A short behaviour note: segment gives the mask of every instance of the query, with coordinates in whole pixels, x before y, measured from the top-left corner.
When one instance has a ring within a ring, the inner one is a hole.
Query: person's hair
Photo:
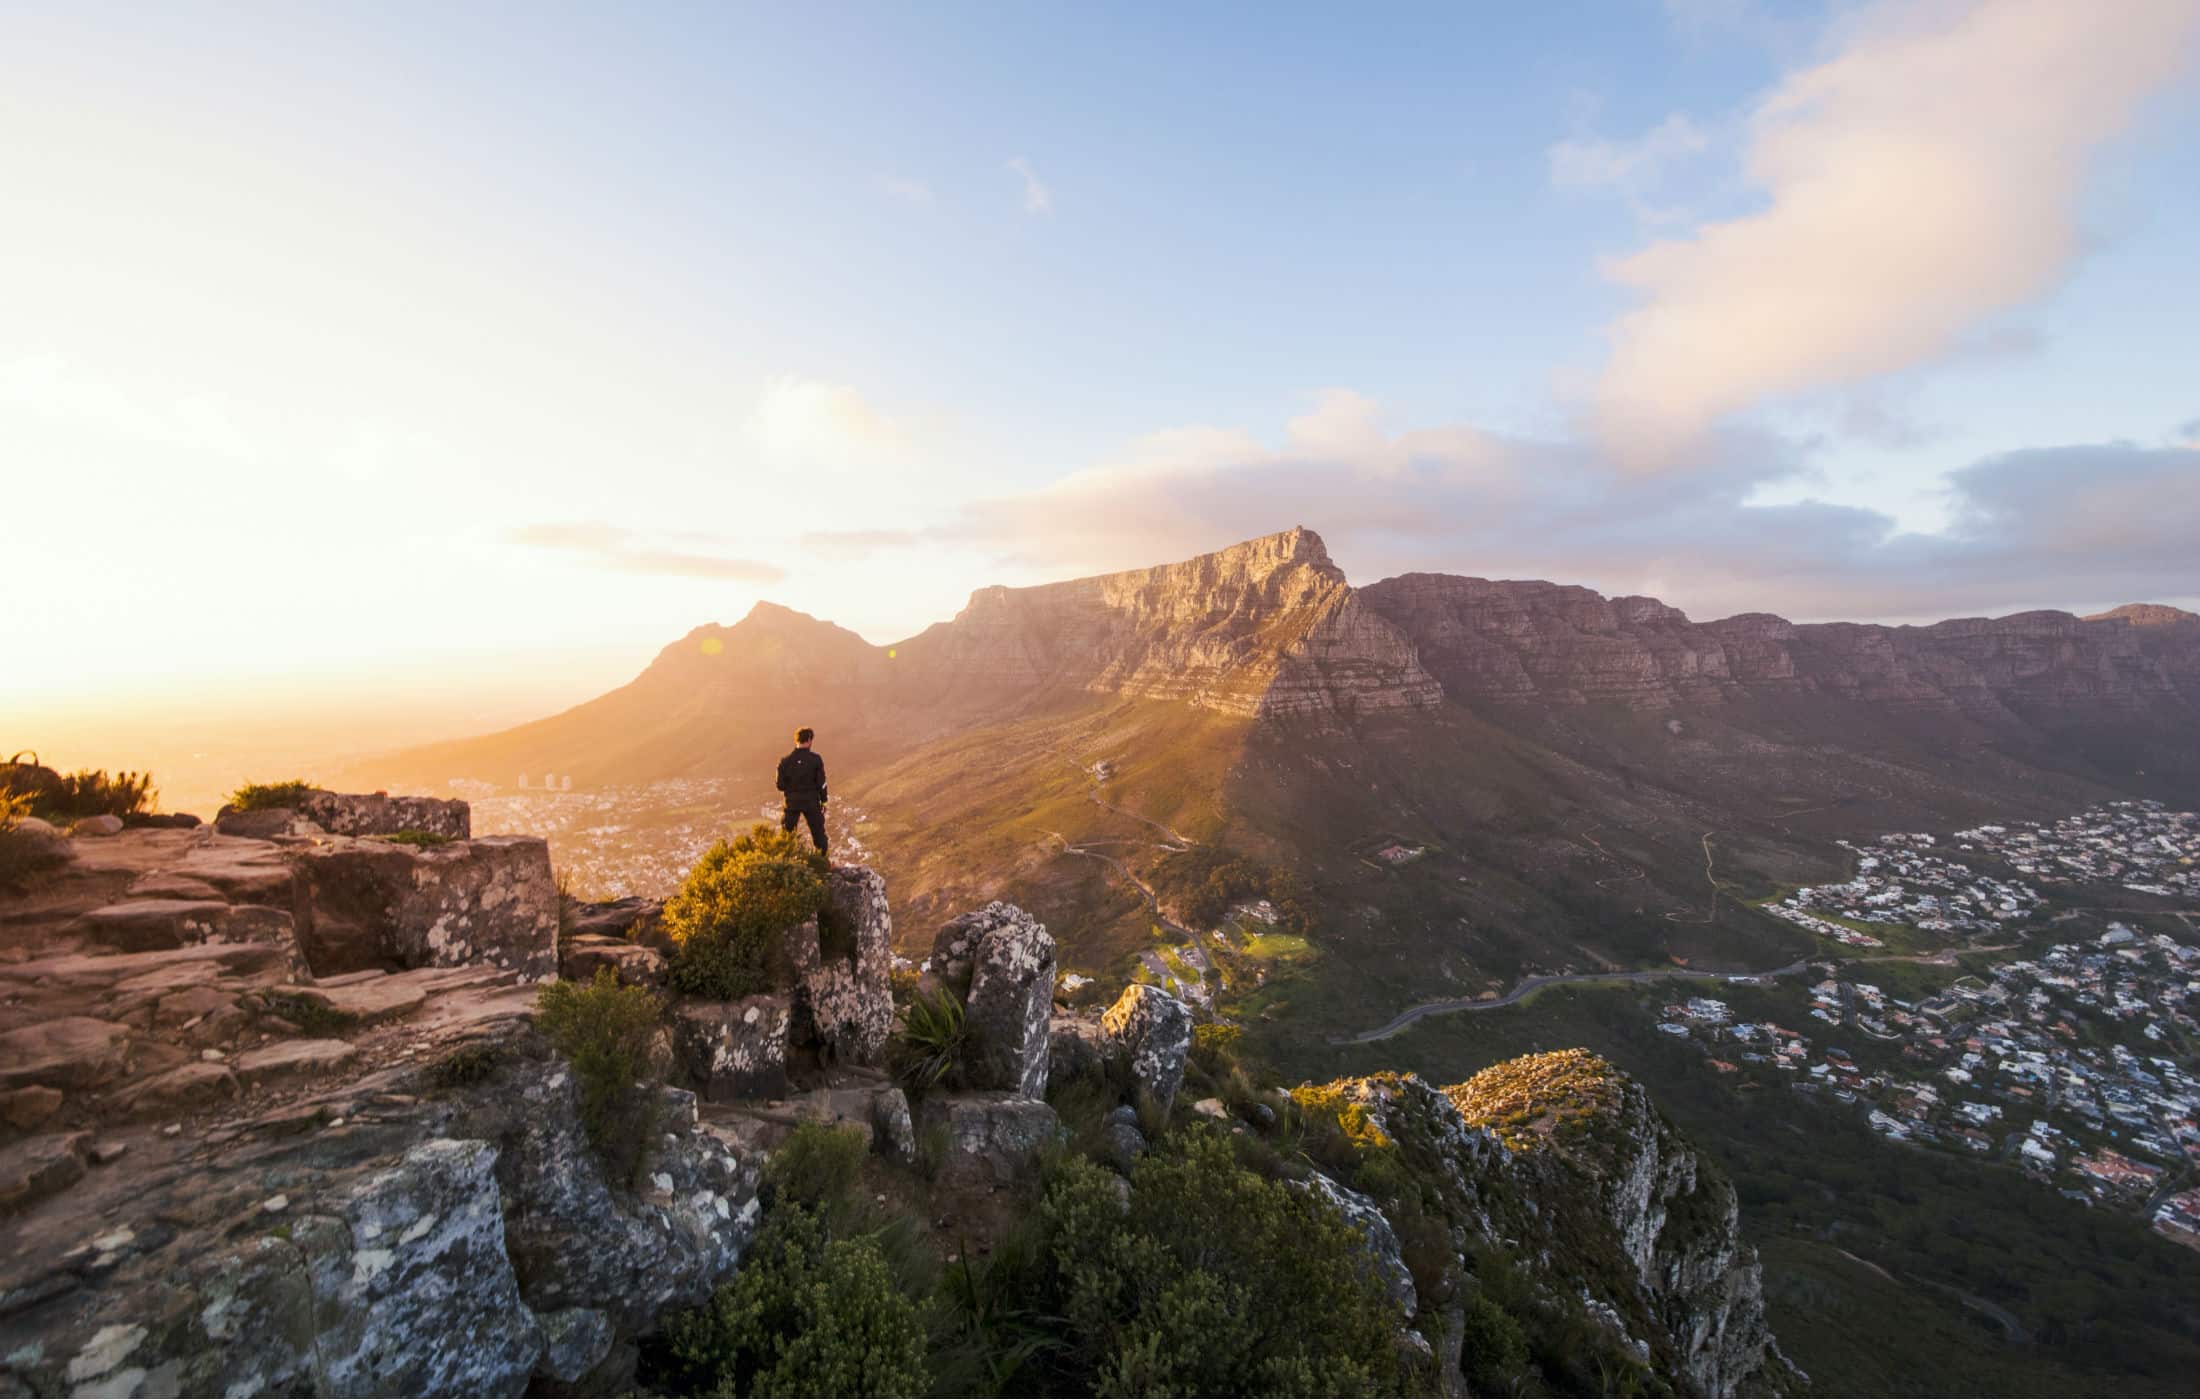
[[[795,737],[797,744],[806,744],[812,742],[815,736],[815,731],[811,728],[806,726],[796,730]]]

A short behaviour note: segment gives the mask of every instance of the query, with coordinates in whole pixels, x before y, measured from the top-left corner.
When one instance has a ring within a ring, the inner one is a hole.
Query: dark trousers
[[[815,847],[822,853],[827,850],[827,838],[825,829],[823,804],[817,798],[798,798],[789,796],[784,801],[781,823],[783,831],[794,832],[798,818],[805,820]]]

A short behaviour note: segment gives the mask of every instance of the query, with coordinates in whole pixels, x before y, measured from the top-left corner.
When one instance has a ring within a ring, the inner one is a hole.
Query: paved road
[[[1437,1001],[1411,1007],[1377,1029],[1332,1040],[1332,1045],[1377,1042],[1395,1035],[1425,1016],[1463,1012],[1486,1011],[1510,1005],[1543,988],[1571,983],[1643,982],[1674,979],[1711,980],[1731,982],[1797,975],[1805,971],[1806,964],[1802,960],[1766,972],[1716,972],[1681,969],[1622,972],[1539,975],[1525,978],[1502,997]]]

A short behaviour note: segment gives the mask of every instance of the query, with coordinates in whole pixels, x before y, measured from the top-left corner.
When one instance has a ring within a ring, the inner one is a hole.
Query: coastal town
[[[1904,931],[1961,938],[1973,955],[1959,965],[1953,948],[1932,958],[1871,955],[1811,963],[1796,1026],[1737,1016],[1727,1001],[1703,995],[1665,1005],[1658,1030],[1700,1045],[1713,1072],[1784,1079],[1794,1090],[1861,1111],[1873,1130],[1892,1141],[1998,1159],[2089,1205],[2141,1211],[2165,1237],[2200,1248],[2200,1079],[2193,1071],[2200,1034],[2200,943],[2182,911],[2109,917],[2051,906],[2031,885],[1974,870],[1965,859],[2004,862],[2047,887],[2118,887],[2157,898],[2193,893],[2200,820],[2147,803],[2118,803],[2048,825],[1978,827],[1944,839],[1910,833],[1859,846],[1856,875],[1845,884],[1800,890],[1766,910],[1849,947],[1877,948]]]

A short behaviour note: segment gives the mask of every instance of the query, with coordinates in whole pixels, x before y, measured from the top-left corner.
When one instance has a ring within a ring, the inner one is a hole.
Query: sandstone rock
[[[67,1016],[27,1025],[0,1035],[0,1091],[37,1085],[66,1090],[100,1087],[121,1076],[127,1062],[130,1028],[108,1021],[79,1016]]]
[[[873,1141],[882,1156],[898,1164],[909,1165],[916,1161],[917,1143],[912,1115],[906,1094],[898,1087],[878,1091],[873,1099],[871,1117]]]
[[[147,813],[133,813],[125,818],[126,827],[133,828],[186,830],[197,828],[203,824],[201,818],[194,814],[178,812],[161,814]]]
[[[560,976],[569,981],[588,982],[602,967],[611,969],[622,985],[646,987],[664,986],[667,973],[666,957],[654,949],[619,939],[593,935],[577,935],[567,939],[559,948]]]
[[[877,1064],[893,1027],[891,921],[883,878],[865,867],[839,866],[828,872],[828,903],[820,918],[789,934],[786,947],[794,966],[794,1031],[799,1042],[816,1046],[827,1062],[861,1065]]]
[[[243,810],[225,804],[218,812],[213,824],[214,831],[223,836],[265,841],[328,834],[309,818],[293,808],[262,808]]]
[[[1050,1024],[1050,1082],[1060,1079],[1073,1079],[1100,1074],[1105,1069],[1108,1053],[1107,1041],[1102,1031],[1097,1017],[1090,1014],[1064,1012],[1057,1009]]]
[[[71,827],[71,835],[79,837],[109,837],[118,835],[125,829],[121,817],[110,814],[102,814],[77,820]]]
[[[294,905],[294,873],[281,848],[264,841],[217,838],[206,845],[190,851],[165,872],[166,878],[192,881],[217,891],[217,896],[237,904],[265,905],[288,910]],[[166,897],[188,898],[201,896],[180,894]],[[142,892],[157,897],[155,890]]]
[[[336,838],[295,851],[297,938],[311,969],[320,976],[382,966],[412,967],[481,964],[539,979],[555,974],[558,898],[546,843],[541,838],[502,836],[421,849],[370,839]]]
[[[418,1010],[425,1000],[430,986],[419,973],[385,974],[377,972],[358,980],[344,979],[339,986],[327,983],[294,985],[280,989],[283,997],[317,1005],[340,1017],[363,1025],[403,1018]]]
[[[970,979],[964,1008],[972,1048],[966,1072],[973,1087],[1006,1090],[1031,1099],[1044,1095],[1049,1065],[1049,1037],[1055,969],[1055,943],[1042,924],[1014,905],[995,901],[973,915],[965,927],[972,942]]]
[[[127,1115],[165,1115],[179,1109],[193,1108],[212,1102],[235,1097],[240,1092],[237,1077],[225,1063],[204,1060],[187,1063],[129,1085],[116,1098],[117,1107]]]
[[[929,1149],[937,1141],[943,1154],[938,1169],[938,1181],[958,1186],[1009,1185],[1028,1178],[1035,1169],[1040,1152],[1059,1134],[1059,1121],[1053,1109],[1043,1101],[997,1092],[927,1096],[918,1111],[919,1141]]]
[[[596,937],[628,940],[664,950],[661,928],[663,901],[631,896],[617,900],[601,902],[574,902],[570,907],[570,935],[577,937]]]
[[[1191,1012],[1183,1003],[1152,986],[1133,983],[1103,1015],[1100,1026],[1110,1053],[1121,1058],[1127,1065],[1138,1091],[1151,1096],[1165,1113],[1172,1104],[1183,1079],[1193,1035]]]
[[[424,832],[458,842],[471,837],[470,806],[462,800],[380,794],[345,794],[316,790],[299,799],[297,812],[330,834],[353,836],[391,835],[402,832]]]
[[[13,1213],[66,1188],[82,1178],[85,1171],[85,1148],[91,1134],[84,1132],[66,1132],[28,1138],[0,1150],[0,1214]]]
[[[60,1109],[65,1097],[60,1090],[44,1086],[33,1085],[0,1093],[0,1120],[20,1131],[32,1131],[47,1122]]]
[[[128,953],[177,948],[194,944],[258,942],[289,945],[293,937],[291,916],[283,910],[261,906],[234,906],[225,901],[141,898],[89,910],[76,925],[93,941]]]
[[[1318,1171],[1296,1186],[1323,1199],[1362,1235],[1369,1264],[1404,1317],[1411,1318],[1418,1309],[1417,1290],[1394,1229],[1373,1198],[1342,1185]]]
[[[732,1002],[684,1001],[671,1014],[675,1049],[692,1080],[710,1101],[776,1097],[785,1094],[788,1039],[792,1019],[789,998],[777,995],[759,995]]]
[[[233,1067],[239,1079],[247,1085],[282,1076],[329,1071],[348,1065],[356,1058],[358,1051],[351,1043],[338,1039],[295,1039],[277,1042],[246,1051],[236,1057]]]

